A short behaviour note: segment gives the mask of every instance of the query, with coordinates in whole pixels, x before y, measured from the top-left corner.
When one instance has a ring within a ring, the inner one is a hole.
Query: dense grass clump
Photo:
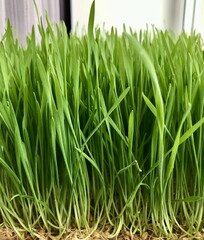
[[[204,56],[201,36],[194,34],[188,36],[184,33],[177,37],[172,37],[170,33],[152,29],[151,33],[147,31],[129,34],[124,30],[123,35],[118,35],[115,29],[105,33],[97,29],[93,32],[93,16],[91,16],[87,35],[78,38],[75,34],[68,35],[63,23],[59,26],[51,26],[48,20],[47,30],[40,25],[41,43],[36,42],[35,31],[28,37],[26,47],[21,47],[13,36],[9,24],[0,44],[0,216],[1,222],[17,231],[21,229],[35,235],[35,230],[42,227],[49,231],[57,231],[60,235],[69,228],[74,226],[79,229],[93,227],[103,228],[107,225],[112,226],[112,235],[117,235],[122,228],[128,228],[134,233],[141,233],[149,228],[159,235],[171,235],[175,228],[193,235],[202,229],[204,209],[204,160]]]

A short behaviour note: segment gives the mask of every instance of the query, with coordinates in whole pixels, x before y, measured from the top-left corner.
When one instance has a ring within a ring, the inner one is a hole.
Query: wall
[[[96,0],[96,10],[95,19],[96,25],[103,27],[105,22],[105,29],[108,30],[113,26],[116,27],[121,32],[123,28],[123,23],[125,23],[127,27],[131,26],[134,30],[145,29],[147,25],[153,25],[161,29],[166,29],[174,31],[175,33],[179,33],[184,29],[190,34],[192,27],[196,29],[196,31],[201,33],[204,37],[204,0],[124,0]],[[92,0],[72,0],[72,26],[75,30],[78,21],[78,32],[82,31],[83,28],[87,29],[87,27],[89,12]],[[193,12],[195,9],[195,15],[193,21]]]
[[[134,29],[146,29],[147,24],[156,26],[157,28],[174,30],[176,31],[180,31],[182,27],[183,0],[130,0],[96,0],[96,12],[95,16],[96,20],[96,25],[103,26],[105,22],[105,27],[108,31],[112,26],[117,27],[120,33],[123,28],[123,22],[128,27],[130,26]],[[92,0],[72,0],[72,24],[74,29],[78,21],[78,26],[81,31],[84,25],[86,29],[87,27],[88,20],[90,5],[91,7]]]

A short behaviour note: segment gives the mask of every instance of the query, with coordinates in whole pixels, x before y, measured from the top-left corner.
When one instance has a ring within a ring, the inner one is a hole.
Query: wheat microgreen
[[[0,218],[3,223],[10,226],[20,235],[20,228],[35,236],[39,236],[36,229],[44,228],[49,232],[53,231],[60,236],[70,227],[99,229],[106,229],[108,224],[112,228],[111,237],[116,236],[122,228],[129,228],[132,233],[141,233],[150,227],[158,235],[173,235],[173,229],[177,227],[191,236],[202,228],[204,193],[203,176],[204,110],[204,71],[202,40],[199,34],[192,33],[189,37],[184,33],[174,37],[168,32],[155,29],[128,33],[124,27],[124,34],[118,35],[116,28],[107,33],[94,28],[94,15],[95,7],[93,2],[90,15],[87,34],[80,37],[73,33],[67,34],[65,25],[52,26],[47,15],[47,29],[40,21],[39,26],[41,41],[37,42],[34,28],[28,37],[26,47],[20,46],[12,33],[12,29],[9,23],[0,44],[0,194]]]

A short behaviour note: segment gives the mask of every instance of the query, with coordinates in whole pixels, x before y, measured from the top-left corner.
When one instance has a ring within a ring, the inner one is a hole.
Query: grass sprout
[[[47,16],[47,29],[39,22],[39,31],[41,35],[41,41],[37,42],[34,28],[28,37],[26,47],[22,47],[13,36],[11,25],[7,24],[7,29],[0,43],[0,206],[0,221],[20,234],[18,229],[22,229],[34,236],[38,236],[37,229],[44,228],[49,232],[53,232],[62,236],[69,228],[86,229],[105,229],[107,225],[111,227],[110,236],[115,236],[123,229],[130,229],[132,233],[141,233],[150,228],[158,235],[173,236],[175,227],[190,235],[201,231],[203,223],[204,186],[203,163],[204,153],[203,147],[204,141],[204,59],[202,39],[199,34],[193,33],[189,36],[183,33],[174,38],[169,32],[155,29],[129,33],[124,29],[123,35],[118,35],[117,30],[113,29],[109,32],[102,33],[100,29],[94,29],[94,5],[93,3],[90,16],[87,34],[80,37],[73,33],[68,35],[64,22],[56,26],[52,25]]]

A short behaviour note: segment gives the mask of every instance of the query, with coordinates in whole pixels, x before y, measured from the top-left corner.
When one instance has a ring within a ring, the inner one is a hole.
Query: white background
[[[146,29],[147,25],[149,26],[153,25],[160,29],[165,29],[172,30],[176,33],[182,32],[183,27],[189,34],[193,27],[204,36],[204,0],[135,0],[95,0],[96,7],[95,18],[96,25],[103,27],[105,23],[105,29],[109,31],[112,26],[117,28],[120,33],[123,28],[123,22],[127,27],[131,26],[135,30]],[[71,4],[72,8],[72,26],[75,30],[78,22],[78,32],[80,32],[83,28],[87,29],[88,18],[92,0],[72,0]],[[196,1],[195,15],[194,22],[193,20],[194,1]]]
[[[174,31],[176,33],[180,33],[183,28],[190,34],[193,27],[198,32],[200,32],[204,39],[204,0],[95,0],[96,5],[95,20],[96,24],[103,28],[105,26],[105,30],[109,30],[112,26],[117,28],[119,32],[122,32],[123,24],[125,24],[127,28],[131,26],[133,30],[139,31],[141,29],[146,29],[147,25],[151,28],[151,24],[160,29],[166,29]],[[10,19],[12,25],[16,31],[20,41],[24,43],[26,35],[30,32],[33,24],[37,27],[38,21],[33,4],[33,0],[0,0],[0,38],[4,32],[5,26],[5,19]],[[81,33],[83,28],[87,29],[88,18],[92,0],[71,0],[71,5],[72,29],[76,29],[77,22],[79,23],[78,32]],[[36,0],[36,1],[40,15],[45,15],[45,10],[47,10],[51,21],[59,23],[60,17],[59,0]],[[193,19],[194,5],[196,1],[195,10],[195,15]]]

